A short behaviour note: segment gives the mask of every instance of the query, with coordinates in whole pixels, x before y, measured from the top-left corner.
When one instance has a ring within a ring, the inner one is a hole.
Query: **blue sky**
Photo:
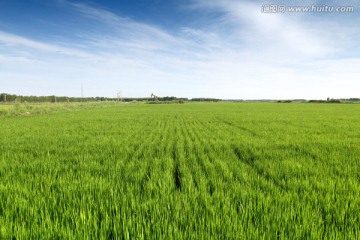
[[[338,1],[293,0],[283,1],[211,0],[136,0],[102,1],[88,0],[84,1],[66,0],[2,0],[0,4],[0,92],[27,95],[45,95],[80,96],[82,85],[84,96],[98,96],[115,97],[119,90],[124,97],[147,97],[153,92],[159,96],[196,97],[211,97],[227,99],[278,99],[301,98],[312,99],[360,97],[360,17],[358,0]],[[262,6],[269,3],[290,6],[353,6],[355,11],[344,13],[295,12],[273,13],[261,13]]]

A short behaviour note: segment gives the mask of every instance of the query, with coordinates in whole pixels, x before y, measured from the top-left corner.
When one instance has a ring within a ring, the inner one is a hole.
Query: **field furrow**
[[[175,105],[137,104],[24,117],[5,117],[0,119],[1,136],[0,143],[0,239],[165,239],[358,239],[360,234],[360,167],[359,105],[327,105],[259,103],[188,103]]]

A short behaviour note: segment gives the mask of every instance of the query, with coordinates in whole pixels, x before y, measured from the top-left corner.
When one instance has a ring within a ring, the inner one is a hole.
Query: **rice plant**
[[[360,134],[360,105],[354,104],[329,105],[313,104],[240,103],[189,103],[180,105],[153,105],[131,104],[124,106],[109,106],[105,108],[79,109],[72,111],[22,117],[4,117],[0,119],[1,136],[0,143],[0,239],[233,239],[360,239]]]

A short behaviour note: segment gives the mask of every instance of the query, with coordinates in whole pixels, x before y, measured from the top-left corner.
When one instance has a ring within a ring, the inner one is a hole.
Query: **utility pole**
[[[7,95],[5,93],[4,95],[4,101],[6,104],[6,99]]]

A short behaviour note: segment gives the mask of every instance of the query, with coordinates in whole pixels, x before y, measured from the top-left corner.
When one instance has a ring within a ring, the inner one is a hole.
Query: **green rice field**
[[[188,103],[184,104],[121,104],[98,108],[77,109],[72,111],[23,116],[7,116],[0,118],[0,239],[360,239],[360,104],[258,103]]]

